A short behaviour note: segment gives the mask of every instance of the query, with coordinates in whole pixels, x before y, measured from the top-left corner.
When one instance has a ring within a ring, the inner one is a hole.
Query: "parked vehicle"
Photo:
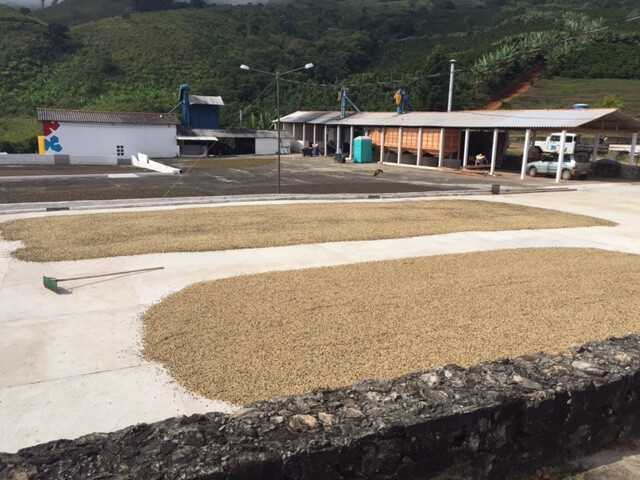
[[[565,180],[578,177],[584,179],[586,179],[591,170],[592,165],[589,160],[589,156],[585,153],[580,152],[573,154],[565,154],[562,165],[561,178]],[[533,177],[537,175],[551,175],[555,176],[557,173],[559,154],[551,154],[537,161],[527,163],[527,171],[529,175]]]
[[[593,152],[593,144],[581,143],[581,138],[579,134],[571,133],[567,133],[565,137],[565,153],[573,154],[577,152],[586,152],[590,154]],[[543,153],[555,153],[559,152],[561,141],[561,133],[552,133],[551,135],[547,136],[545,140],[535,142],[534,146],[540,148]],[[604,154],[608,153],[608,145],[602,143],[598,145],[598,154]]]
[[[593,162],[593,172],[596,176],[613,177],[620,177],[622,172],[622,168],[621,164],[617,159],[611,158],[604,158]]]

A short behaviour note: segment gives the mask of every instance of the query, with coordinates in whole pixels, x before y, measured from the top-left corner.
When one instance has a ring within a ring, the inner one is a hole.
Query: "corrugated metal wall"
[[[423,129],[422,144],[422,154],[428,153],[434,156],[438,156],[440,149],[440,129]],[[447,156],[459,153],[461,141],[461,130],[446,129],[444,133],[444,155]],[[418,149],[419,128],[402,128],[402,150],[417,155]],[[398,147],[399,128],[390,127],[384,129],[384,145],[385,149],[397,153]],[[373,143],[374,147],[380,148],[380,144],[381,132],[376,129],[372,129],[369,133]]]

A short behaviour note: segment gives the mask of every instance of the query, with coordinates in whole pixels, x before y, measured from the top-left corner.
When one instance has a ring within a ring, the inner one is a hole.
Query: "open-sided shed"
[[[178,133],[177,138],[182,156],[195,156],[225,154],[240,155],[244,154],[265,155],[277,154],[277,132],[272,130],[211,129],[191,129],[181,128]],[[285,152],[290,151],[292,136],[285,132],[281,137],[281,149]]]
[[[615,109],[555,109],[551,110],[479,110],[448,112],[412,112],[399,115],[394,112],[350,112],[343,118],[340,112],[313,112],[299,111],[281,118],[281,124],[299,141],[317,143],[325,147],[332,141],[336,143],[338,152],[351,151],[351,145],[358,129],[370,136],[379,152],[381,162],[389,162],[389,152],[395,153],[395,163],[403,163],[402,156],[405,151],[416,155],[416,166],[466,166],[471,155],[484,152],[491,161],[490,172],[494,172],[497,160],[506,143],[508,131],[525,131],[525,145],[529,145],[535,138],[536,132],[562,132],[562,144],[568,131],[594,133],[594,151],[603,136],[624,134],[631,135],[631,157],[635,153],[640,125],[640,120]],[[523,179],[529,149],[524,147],[522,174]],[[328,155],[328,148],[323,149]],[[564,150],[559,154],[564,157]]]

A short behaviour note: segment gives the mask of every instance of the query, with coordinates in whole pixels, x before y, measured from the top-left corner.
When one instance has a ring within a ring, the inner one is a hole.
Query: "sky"
[[[21,7],[25,6],[29,8],[33,8],[41,6],[40,0],[0,0],[0,4],[3,4],[15,7]],[[50,4],[50,0],[46,3],[46,4]]]
[[[17,7],[40,8],[41,4],[41,0],[0,0],[0,4],[11,5],[9,6]],[[256,0],[215,0],[215,3],[236,3],[245,4],[251,2],[257,3]],[[52,0],[45,0],[45,5],[49,6]],[[210,3],[214,3],[214,0],[206,0]]]

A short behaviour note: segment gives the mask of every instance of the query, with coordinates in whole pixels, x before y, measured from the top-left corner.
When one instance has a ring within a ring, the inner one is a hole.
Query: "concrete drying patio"
[[[43,264],[25,263],[10,258],[10,252],[18,246],[16,242],[0,242],[0,378],[0,451],[13,451],[26,446],[54,439],[75,437],[95,431],[112,431],[134,423],[159,420],[170,416],[216,410],[231,411],[232,406],[198,398],[176,385],[161,367],[141,360],[139,316],[147,307],[195,282],[251,273],[347,264],[384,259],[524,247],[586,247],[640,254],[640,186],[629,184],[584,185],[579,191],[483,197],[477,199],[548,208],[604,218],[619,223],[616,227],[500,232],[468,232],[406,239],[363,242],[341,242],[298,246],[186,254],[159,254]],[[66,283],[72,294],[56,295],[42,287],[42,276],[73,276],[163,266],[163,270],[111,278]],[[0,222],[18,217],[6,215]]]

